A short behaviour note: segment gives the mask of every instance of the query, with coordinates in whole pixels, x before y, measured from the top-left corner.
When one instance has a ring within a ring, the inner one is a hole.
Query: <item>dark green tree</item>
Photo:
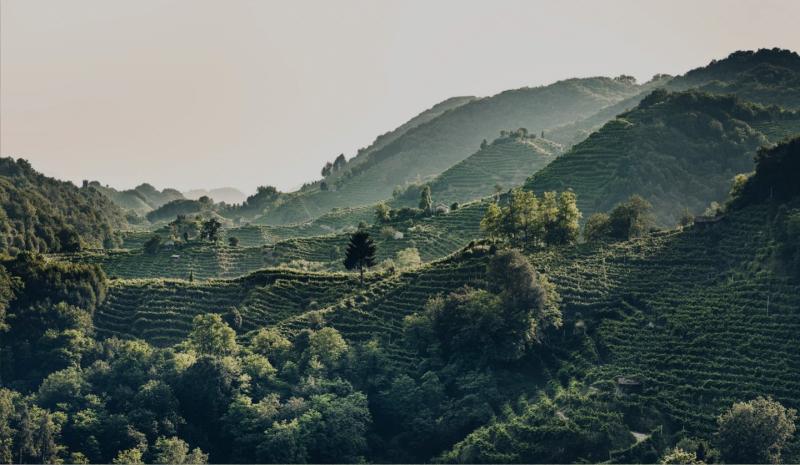
[[[203,222],[202,225],[200,236],[202,240],[207,240],[212,242],[216,242],[219,238],[219,231],[222,225],[216,218],[212,218],[208,220]]]
[[[358,231],[351,235],[350,241],[347,248],[344,263],[345,268],[349,270],[358,269],[360,276],[360,282],[363,287],[364,280],[364,273],[365,269],[374,266],[376,262],[375,258],[376,246],[366,231]]]
[[[159,250],[162,244],[162,239],[158,234],[154,235],[144,243],[143,248],[144,252],[150,255],[155,255]]]
[[[718,418],[718,441],[723,460],[728,463],[779,463],[782,448],[788,444],[796,429],[795,421],[798,413],[794,410],[786,408],[776,401],[759,397],[753,401],[736,403]]]
[[[427,213],[431,213],[433,210],[433,202],[432,198],[431,189],[429,185],[425,185],[420,192],[419,208]]]

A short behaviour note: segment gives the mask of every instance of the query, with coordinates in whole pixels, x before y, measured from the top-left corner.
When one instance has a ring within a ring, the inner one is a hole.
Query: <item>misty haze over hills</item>
[[[107,2],[33,3],[2,3],[2,153],[0,160],[0,463],[206,464],[211,463],[798,463],[800,455],[800,84],[795,4],[769,1],[650,4],[627,2],[384,3],[174,2]],[[778,41],[782,47],[752,48],[763,41]],[[466,93],[466,82],[488,91]]]

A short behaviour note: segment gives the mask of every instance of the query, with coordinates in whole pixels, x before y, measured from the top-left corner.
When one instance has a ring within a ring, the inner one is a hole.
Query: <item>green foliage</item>
[[[596,395],[584,393],[584,387],[574,383],[565,389],[558,389],[552,397],[543,395],[533,403],[524,403],[520,413],[512,413],[506,417],[476,430],[440,457],[442,461],[452,463],[567,463],[582,460],[597,462],[607,459],[610,451],[628,445],[632,440],[619,413],[614,411],[607,401]]]
[[[222,225],[216,218],[212,218],[203,222],[200,232],[200,240],[207,240],[211,242],[216,242],[219,238],[219,232]]]
[[[125,228],[127,224],[123,211],[101,193],[91,187],[79,188],[70,183],[47,177],[35,171],[27,161],[22,159],[0,158],[0,253],[14,255],[23,251],[42,252],[75,252],[86,246],[97,247],[114,246],[117,241],[114,231]]]
[[[221,356],[235,354],[238,350],[235,331],[224,322],[219,314],[211,313],[197,315],[193,321],[193,328],[189,336],[192,346],[199,354]]]
[[[703,461],[698,459],[695,452],[689,452],[677,447],[667,451],[658,462],[663,465],[672,464],[700,465],[704,463]]]
[[[718,438],[720,450],[723,459],[729,463],[779,463],[782,449],[792,437],[796,429],[795,423],[797,416],[796,410],[786,408],[775,400],[759,397],[751,401],[735,403],[732,407],[718,418]]]
[[[423,313],[406,317],[406,329],[412,341],[417,343],[424,353],[441,353],[445,358],[489,362],[519,360],[537,340],[547,327],[561,327],[561,315],[555,290],[542,276],[538,275],[524,256],[515,251],[505,251],[499,253],[491,260],[487,274],[493,292],[465,287],[457,290],[444,297],[438,296],[429,300]]]
[[[797,181],[797,175],[800,171],[800,136],[793,139],[784,141],[772,148],[762,147],[758,152],[755,159],[756,164],[755,173],[748,178],[739,180],[734,186],[734,204],[738,205],[758,202],[768,199],[775,201],[785,201],[800,195],[800,185]]]
[[[650,214],[652,207],[649,202],[637,195],[633,195],[625,202],[618,204],[609,214],[599,213],[593,214],[586,223],[583,234],[585,239],[590,242],[606,239],[627,240],[633,238],[640,237],[650,230],[652,226],[652,218]]]
[[[196,448],[190,452],[188,444],[184,441],[177,437],[166,438],[164,437],[159,437],[154,444],[153,458],[152,463],[159,464],[199,465],[208,463],[208,454],[203,453],[201,449]]]
[[[419,252],[416,248],[407,248],[401,250],[397,252],[395,260],[396,264],[399,269],[405,269],[414,268],[421,265],[422,261]]]
[[[581,213],[577,208],[575,195],[570,192],[562,192],[559,197],[553,192],[545,192],[540,200],[534,193],[520,189],[512,189],[508,195],[506,205],[502,206],[495,204],[488,207],[481,222],[481,228],[488,237],[507,240],[513,246],[530,248],[548,244],[553,245],[574,243],[578,237]]]

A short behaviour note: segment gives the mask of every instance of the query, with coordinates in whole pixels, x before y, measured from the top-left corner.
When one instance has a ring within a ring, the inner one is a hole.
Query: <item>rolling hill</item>
[[[526,183],[526,187],[537,192],[571,189],[577,194],[578,204],[586,219],[591,213],[609,211],[615,204],[634,194],[640,194],[653,204],[657,222],[661,225],[674,225],[686,209],[695,214],[701,214],[712,201],[722,202],[726,197],[735,174],[752,171],[755,149],[773,138],[791,133],[798,127],[800,114],[771,107],[764,107],[744,102],[733,96],[719,96],[693,91],[678,93],[655,91],[632,110],[622,114],[532,176]]]
[[[600,398],[604,407],[617,415],[602,421],[617,421],[628,437],[620,448],[608,451],[614,461],[654,462],[670,436],[709,438],[716,427],[716,416],[735,401],[767,394],[788,407],[799,408],[800,384],[794,375],[800,367],[800,354],[795,350],[800,341],[800,281],[781,264],[787,257],[777,252],[785,240],[786,219],[800,211],[797,187],[774,190],[782,195],[770,198],[771,175],[790,182],[792,177],[775,164],[771,174],[759,171],[749,182],[755,187],[741,191],[761,193],[745,202],[735,202],[718,222],[656,232],[629,241],[546,248],[527,255],[530,262],[556,286],[565,320],[564,328],[546,335],[529,365],[502,368],[495,376],[518,380],[503,387],[504,399],[537,398],[551,385],[564,389],[573,380],[590,387],[584,394]],[[321,319],[352,343],[381,339],[393,370],[418,378],[427,367],[420,367],[416,353],[406,344],[402,318],[423,308],[429,298],[467,285],[484,286],[486,265],[493,251],[481,244],[411,271],[384,277],[374,276],[363,291],[347,275],[267,271],[232,281],[210,281],[196,284],[155,280],[120,280],[111,284],[107,301],[99,308],[96,323],[101,334],[145,338],[161,346],[178,340],[189,331],[189,319],[201,309],[225,314],[233,306],[242,313],[242,335],[265,323],[292,337]],[[564,427],[576,432],[586,427],[582,415],[593,414],[556,398],[560,421],[542,419],[523,406],[496,412],[496,420],[464,437],[454,439],[452,449],[441,457],[447,461],[486,462],[501,456],[513,461],[537,461],[539,450],[525,445],[525,431],[535,430],[551,438],[562,437]],[[798,152],[796,142],[784,165],[796,167]]]
[[[301,222],[320,215],[334,207],[368,205],[389,198],[395,188],[416,181],[421,181],[439,174],[470,155],[483,139],[492,139],[502,130],[522,127],[536,133],[592,115],[602,108],[638,93],[640,86],[628,78],[598,78],[562,80],[549,86],[512,90],[490,97],[469,101],[409,130],[381,148],[371,153],[366,160],[346,171],[334,182],[327,185],[328,190],[308,190],[302,194],[290,195],[284,203],[267,213],[264,221],[273,224]]]

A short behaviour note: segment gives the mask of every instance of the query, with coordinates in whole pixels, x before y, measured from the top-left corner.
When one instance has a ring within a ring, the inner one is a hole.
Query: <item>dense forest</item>
[[[446,100],[380,137],[352,158],[337,156],[321,168],[322,177],[289,194],[265,185],[237,204],[145,185],[124,192],[89,181],[81,187],[43,176],[24,160],[0,159],[0,463],[775,463],[800,461],[797,411],[800,406],[800,126],[799,55],[778,49],[737,53],[676,78],[660,74],[644,85],[629,77],[573,79],[543,87],[519,89],[484,98],[460,97]]]

